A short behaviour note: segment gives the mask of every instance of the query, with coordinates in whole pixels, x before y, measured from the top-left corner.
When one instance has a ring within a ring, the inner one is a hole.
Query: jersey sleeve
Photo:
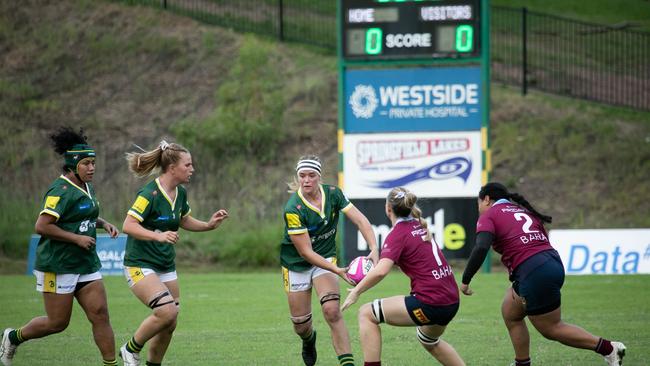
[[[404,248],[405,240],[401,240],[395,232],[391,232],[386,238],[383,243],[380,255],[380,259],[383,258],[391,259],[393,262],[398,263],[398,260]]]
[[[483,232],[488,232],[494,234],[495,234],[495,229],[494,220],[492,216],[489,211],[484,214],[480,216],[477,222],[476,231],[476,233]]]
[[[56,222],[63,216],[69,203],[69,200],[66,194],[68,191],[59,186],[50,189],[46,194],[43,200],[42,208],[39,215],[46,214],[50,215],[56,218]]]
[[[339,211],[346,212],[354,206],[345,195],[340,188],[336,187],[332,187],[334,188],[334,192],[333,196],[335,197],[338,204],[338,207],[337,205]]]
[[[300,213],[297,209],[285,208],[284,215],[285,227],[287,234],[291,235],[295,235],[309,232],[307,228],[301,217]]]
[[[183,205],[181,209],[181,217],[185,217],[191,214],[191,208],[187,197],[187,193],[184,189],[184,196]]]
[[[153,196],[151,193],[144,190],[141,190],[138,194],[135,201],[129,210],[128,209],[127,215],[131,216],[140,222],[143,222],[145,218],[150,214],[151,208],[153,204]]]

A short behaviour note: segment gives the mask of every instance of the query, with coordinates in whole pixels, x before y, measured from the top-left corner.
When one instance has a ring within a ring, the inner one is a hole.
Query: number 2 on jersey
[[[525,221],[522,226],[522,230],[526,233],[535,233],[539,231],[537,230],[530,230],[531,227],[533,223],[533,221],[529,215],[525,213],[514,213],[514,217],[516,221],[520,221],[524,220]]]

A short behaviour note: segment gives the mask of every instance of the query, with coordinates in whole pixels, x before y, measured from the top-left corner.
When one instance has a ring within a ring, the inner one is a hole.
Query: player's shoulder
[[[159,189],[157,184],[154,179],[141,187],[138,192],[138,195],[147,196],[151,196],[157,194]]]
[[[293,192],[289,198],[287,202],[284,207],[284,211],[287,212],[296,212],[301,210],[303,205],[302,201],[297,193],[298,192]]]
[[[69,188],[71,188],[71,183],[66,179],[62,176],[59,176],[52,182],[48,188],[47,193],[47,195],[61,195],[68,192]]]

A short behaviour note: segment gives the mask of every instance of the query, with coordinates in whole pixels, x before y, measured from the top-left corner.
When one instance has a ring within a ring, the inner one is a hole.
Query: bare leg
[[[39,338],[47,336],[51,334],[58,333],[66,329],[69,323],[72,311],[72,305],[74,297],[73,293],[67,294],[43,293],[44,305],[46,316],[37,317],[33,319],[21,328],[21,334],[24,340]]]
[[[311,318],[305,321],[305,316],[310,315],[311,313],[311,290],[295,292],[287,292],[290,313],[293,320],[294,318],[293,326],[295,333],[302,338],[304,338],[310,335],[312,331],[312,322]]]
[[[501,309],[504,322],[508,330],[509,334],[515,353],[515,358],[521,360],[528,359],[530,354],[529,351],[530,336],[525,321],[525,309],[520,297],[516,294],[512,288],[509,288],[506,292],[503,300]]]
[[[173,319],[175,320],[167,327],[163,329],[153,337],[151,339],[149,343],[148,360],[155,363],[161,363],[170,343],[177,324],[177,319]],[[176,302],[180,302],[180,292],[178,282],[176,279],[173,281],[163,283],[169,290]]]
[[[340,310],[340,300],[335,300],[325,302],[321,306],[323,315],[331,330],[332,342],[336,355],[347,354],[351,353],[351,348],[349,334]],[[337,276],[330,273],[313,278],[313,283],[320,299],[327,295],[336,294],[340,294],[340,290]]]
[[[164,330],[175,324],[178,312],[173,296],[171,294],[162,298],[158,301],[160,304],[167,303],[167,304],[154,308],[153,313],[142,322],[134,334],[134,338],[138,343],[143,344]],[[152,274],[137,282],[131,289],[141,302],[148,306],[151,301],[158,295],[169,290],[162,282],[157,275]]]
[[[534,316],[529,316],[530,321],[543,336],[549,339],[554,340],[571,347],[584,349],[595,350],[598,344],[599,338],[593,335],[582,328],[571,324],[565,323],[561,320],[561,308],[558,308],[548,313]]]
[[[99,349],[104,360],[115,360],[115,347],[114,334],[110,323],[108,309],[107,299],[103,281],[97,280],[88,284],[76,293],[77,300],[84,311],[88,319],[91,323],[94,340]]]

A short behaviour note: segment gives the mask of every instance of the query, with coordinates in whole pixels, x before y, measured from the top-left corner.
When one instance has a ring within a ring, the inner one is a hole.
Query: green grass
[[[169,365],[300,365],[300,344],[291,327],[279,272],[260,273],[190,274],[180,270],[182,303],[179,324],[165,361]],[[563,316],[565,321],[579,325],[593,333],[624,342],[629,347],[625,365],[642,365],[650,355],[647,346],[650,342],[647,326],[650,322],[650,277],[642,275],[628,276],[567,276],[563,294]],[[461,298],[461,309],[443,337],[458,350],[468,365],[508,365],[513,354],[506,330],[502,323],[499,306],[504,292],[508,285],[505,273],[478,274],[473,283],[474,296]],[[89,324],[76,304],[69,328],[62,333],[26,343],[19,347],[14,366],[47,364],[86,365],[98,364],[100,358],[91,336]],[[0,281],[0,327],[19,326],[43,312],[41,296],[34,291],[34,279],[29,276],[1,276]],[[109,298],[109,309],[117,344],[124,342],[150,311],[130,293],[122,277],[107,277],[105,281]],[[435,364],[416,341],[414,328],[399,328],[382,325],[383,362],[386,366]],[[602,358],[594,352],[569,348],[543,338],[531,328],[531,352],[535,364],[561,366],[599,366],[603,364]],[[395,271],[375,288],[363,295],[358,304],[343,314],[351,334],[353,351],[359,365],[361,357],[356,316],[359,305],[375,298],[407,293],[408,278]],[[318,332],[319,365],[332,365],[336,362],[327,327],[319,310],[314,308],[315,326]]]

